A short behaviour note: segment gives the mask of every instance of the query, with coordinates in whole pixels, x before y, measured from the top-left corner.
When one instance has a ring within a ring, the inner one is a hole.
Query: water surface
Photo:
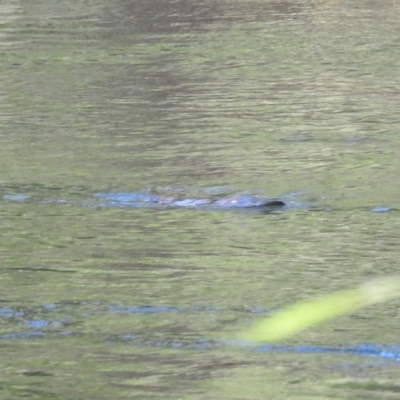
[[[272,312],[298,300],[352,286],[372,277],[398,274],[400,219],[398,210],[399,86],[398,6],[396,2],[355,1],[131,1],[50,1],[20,2],[9,0],[0,4],[0,86],[1,254],[0,342],[3,347],[0,398],[124,399],[129,398],[235,399],[294,398],[395,398],[398,394],[398,302],[376,306],[303,333],[279,347],[262,352],[224,342],[262,314]],[[240,210],[221,212],[217,210],[88,206],[95,193],[135,192],[180,193],[185,198],[244,193],[283,198],[308,205],[265,214]]]

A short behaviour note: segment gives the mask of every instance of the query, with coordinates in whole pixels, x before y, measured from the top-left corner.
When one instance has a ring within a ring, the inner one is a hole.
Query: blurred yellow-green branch
[[[302,330],[311,327],[328,320],[343,315],[350,314],[362,307],[391,299],[395,297],[400,297],[400,277],[381,278],[365,283],[354,289],[340,291],[315,299],[303,301],[292,305],[268,318],[258,321],[246,331],[240,335],[241,339],[267,343],[282,341]]]

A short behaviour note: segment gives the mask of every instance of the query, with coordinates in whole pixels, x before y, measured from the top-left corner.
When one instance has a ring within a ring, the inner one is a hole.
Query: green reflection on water
[[[257,318],[242,310],[278,308],[318,293],[342,289],[371,276],[398,273],[399,218],[396,213],[373,214],[371,208],[380,205],[396,208],[398,169],[398,27],[396,3],[322,2],[254,2],[174,3],[178,10],[129,9],[145,3],[60,1],[50,9],[47,1],[24,3],[18,9],[0,8],[1,19],[9,26],[1,31],[1,41],[9,46],[1,51],[1,183],[15,194],[24,185],[33,186],[37,198],[23,203],[1,202],[1,276],[3,305],[30,310],[51,303],[72,302],[107,305],[212,306],[224,310],[214,314],[111,315],[96,306],[91,314],[79,309],[68,328],[73,335],[62,338],[50,332],[42,339],[3,340],[2,397],[73,398],[160,398],[213,398],[215,393],[230,398],[265,398],[266,390],[279,398],[363,398],[396,392],[398,365],[374,363],[358,357],[332,355],[252,354],[244,350],[150,348],[120,341],[117,335],[137,332],[181,341],[227,335]],[[265,215],[231,212],[94,208],[70,204],[42,204],[45,198],[87,199],[95,191],[141,190],[168,186],[198,188],[230,184],[239,192],[246,189],[273,197],[304,190],[321,208]],[[397,343],[396,303],[339,320],[338,324],[324,326],[295,340],[317,344]],[[2,320],[3,333],[12,333],[20,325]]]

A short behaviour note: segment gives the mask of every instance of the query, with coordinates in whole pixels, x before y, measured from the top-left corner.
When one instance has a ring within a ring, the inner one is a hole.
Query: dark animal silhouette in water
[[[173,196],[164,196],[157,194],[133,193],[128,193],[119,192],[115,193],[96,193],[96,197],[106,200],[105,205],[125,207],[141,207],[152,206],[175,207],[209,209],[257,209],[280,208],[286,205],[282,200],[276,199],[270,199],[262,197],[243,195],[213,198],[195,199],[191,198],[183,199],[178,199]]]

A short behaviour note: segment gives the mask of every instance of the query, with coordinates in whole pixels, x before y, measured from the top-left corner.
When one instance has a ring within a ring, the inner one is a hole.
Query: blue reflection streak
[[[388,207],[380,206],[378,206],[372,209],[373,212],[379,212],[377,213],[392,211],[392,209]]]
[[[307,353],[326,353],[349,354],[364,356],[373,356],[393,360],[391,361],[400,362],[400,346],[398,345],[380,346],[372,344],[361,344],[356,346],[344,347],[329,347],[305,345],[290,346],[278,345],[264,345],[256,347],[254,351],[263,352],[269,352],[273,351],[284,352]]]
[[[0,317],[6,318],[10,318],[21,317],[24,315],[23,312],[13,310],[9,308],[0,308]]]
[[[51,323],[50,321],[46,320],[30,320],[25,322],[25,325],[33,329],[40,329],[50,325]]]

